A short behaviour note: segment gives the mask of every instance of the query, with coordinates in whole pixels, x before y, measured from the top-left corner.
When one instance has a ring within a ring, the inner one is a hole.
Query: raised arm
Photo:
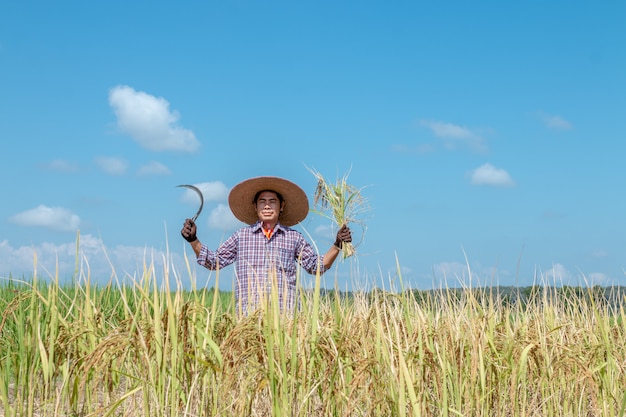
[[[189,243],[195,253],[197,258],[199,256],[202,245],[196,234],[197,228],[195,222],[190,219],[186,219],[181,232],[182,237]]]
[[[331,267],[335,261],[341,250],[343,242],[352,242],[351,231],[347,225],[343,225],[338,231],[336,237],[336,241],[326,253],[323,257],[323,263],[325,268],[327,269]]]

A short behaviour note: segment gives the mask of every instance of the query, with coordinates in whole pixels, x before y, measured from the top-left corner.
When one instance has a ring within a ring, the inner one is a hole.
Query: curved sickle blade
[[[192,218],[192,222],[195,222],[198,217],[202,211],[204,202],[203,195],[200,189],[193,185],[181,184],[183,185],[179,185],[176,187],[183,187],[188,188],[194,191],[198,194],[201,203],[199,208],[197,212]]]

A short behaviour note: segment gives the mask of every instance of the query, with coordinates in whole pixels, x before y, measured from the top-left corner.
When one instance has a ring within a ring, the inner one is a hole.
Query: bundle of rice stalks
[[[348,183],[348,178],[349,172],[342,177],[337,179],[334,184],[325,179],[322,174],[312,169],[308,170],[317,178],[317,184],[314,196],[314,207],[312,211],[324,217],[329,219],[339,228],[350,223],[354,223],[358,224],[365,230],[363,220],[359,217],[369,209],[369,204],[366,198],[361,194],[362,188],[358,188]],[[342,251],[344,259],[356,254],[355,244],[345,241],[342,245]]]

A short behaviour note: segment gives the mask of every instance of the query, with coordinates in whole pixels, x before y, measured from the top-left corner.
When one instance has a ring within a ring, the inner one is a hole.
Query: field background
[[[168,287],[169,270],[157,273],[148,264],[133,285],[94,286],[83,272],[72,285],[34,278],[28,282],[6,281],[0,284],[0,416],[488,416],[619,416],[626,411],[624,293],[622,288],[537,286],[525,288],[469,288],[391,292],[379,291],[344,293],[320,289],[319,276],[314,289],[300,292],[301,308],[293,315],[282,315],[270,300],[267,308],[243,319],[234,314],[232,293],[207,289],[191,291]]]

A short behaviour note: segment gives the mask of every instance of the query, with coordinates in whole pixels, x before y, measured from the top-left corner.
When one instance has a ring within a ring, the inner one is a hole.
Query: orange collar
[[[264,234],[267,238],[269,240],[273,234],[274,232],[274,228],[270,229],[266,229],[263,227],[261,227],[262,230]]]

